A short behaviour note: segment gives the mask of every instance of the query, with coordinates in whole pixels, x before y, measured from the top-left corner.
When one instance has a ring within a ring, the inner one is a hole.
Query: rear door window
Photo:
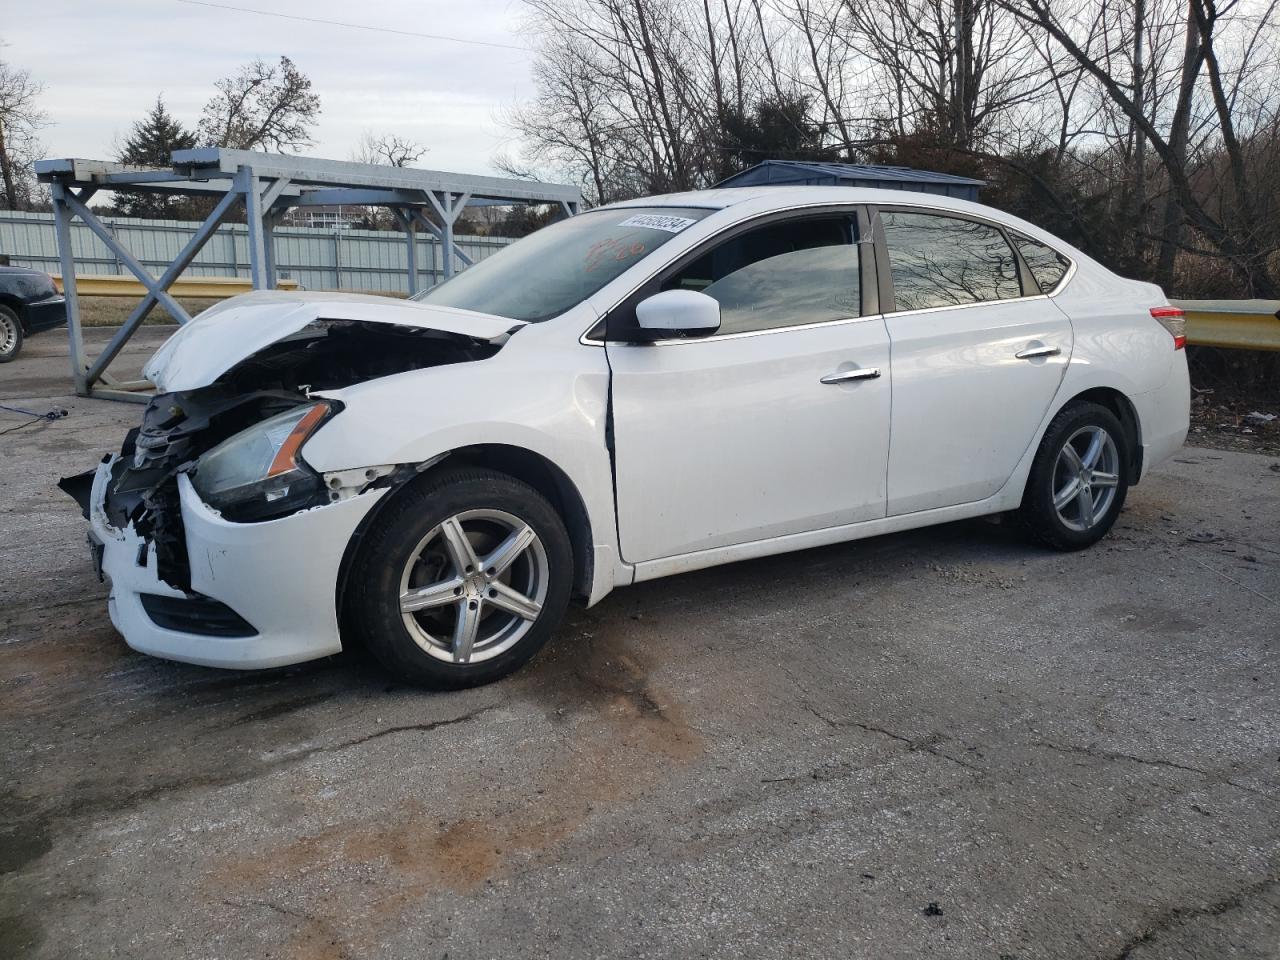
[[[1022,297],[1015,255],[1001,231],[987,224],[938,214],[881,210],[880,215],[888,251],[897,310],[918,310]]]

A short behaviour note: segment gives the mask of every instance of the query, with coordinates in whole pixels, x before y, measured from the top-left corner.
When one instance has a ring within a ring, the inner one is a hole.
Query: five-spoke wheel
[[[1098,403],[1082,402],[1069,405],[1055,417],[1046,431],[1031,468],[1018,518],[1041,541],[1060,549],[1079,549],[1095,542],[1109,531],[1122,507],[1128,489],[1131,442],[1128,434],[1114,412]]]
[[[1064,525],[1076,531],[1086,531],[1107,514],[1120,480],[1120,461],[1115,441],[1104,426],[1088,425],[1077,430],[1063,445],[1059,453],[1054,480],[1054,505]]]
[[[404,566],[401,579],[400,608],[407,631],[429,655],[459,663],[477,662],[497,656],[520,641],[540,615],[550,581],[546,550],[531,526],[510,513],[493,509],[468,511],[446,519],[423,538]]]
[[[396,674],[426,685],[456,687],[488,682],[518,668],[542,646],[567,607],[573,568],[572,549],[561,517],[544,496],[530,486],[505,474],[476,468],[459,468],[426,475],[395,494],[374,518],[352,561],[344,607],[344,637],[362,636],[372,652]]]

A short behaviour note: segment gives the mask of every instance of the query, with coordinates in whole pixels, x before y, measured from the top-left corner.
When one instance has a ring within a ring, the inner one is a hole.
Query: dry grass
[[[82,324],[87,327],[116,326],[123,324],[137,304],[138,300],[128,297],[102,297],[80,296]],[[190,298],[178,297],[178,302],[193,316],[218,302],[215,298]],[[145,320],[145,324],[171,324],[176,322],[163,307],[156,306]],[[402,299],[408,295],[401,293],[388,293],[380,291],[367,291],[349,290],[340,292],[365,293]]]
[[[80,305],[82,325],[89,327],[122,325],[139,301],[126,297],[80,297]],[[193,316],[218,302],[216,299],[202,298],[178,298],[178,302]],[[177,322],[163,307],[158,306],[153,309],[144,322],[148,324],[171,324]]]

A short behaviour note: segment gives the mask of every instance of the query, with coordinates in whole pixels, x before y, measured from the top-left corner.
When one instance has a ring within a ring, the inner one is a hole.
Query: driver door
[[[696,251],[647,286],[643,294],[665,289],[693,289],[713,297],[721,304],[721,328],[714,335],[652,343],[606,342],[610,367],[618,523],[622,558],[636,563],[885,517],[890,407],[889,338],[875,302],[870,246],[858,243],[857,221],[850,213],[777,220],[738,232]],[[860,260],[865,262],[872,290],[863,295]]]

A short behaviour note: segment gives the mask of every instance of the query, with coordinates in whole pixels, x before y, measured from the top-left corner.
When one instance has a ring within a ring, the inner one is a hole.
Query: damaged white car
[[[219,667],[264,668],[328,656],[359,640],[400,678],[440,687],[488,682],[524,664],[545,642],[573,598],[592,605],[617,586],[701,567],[986,514],[1011,513],[1043,542],[1067,550],[1090,545],[1110,529],[1132,484],[1181,445],[1188,425],[1189,390],[1180,315],[1154,286],[1123,279],[1036,227],[983,206],[929,195],[828,187],[757,187],[650,198],[595,210],[547,227],[411,301],[322,293],[255,293],[215,306],[176,332],[145,368],[158,391],[137,430],[92,473],[63,482],[83,502],[110,591],[110,617],[133,648],[162,657]]]

